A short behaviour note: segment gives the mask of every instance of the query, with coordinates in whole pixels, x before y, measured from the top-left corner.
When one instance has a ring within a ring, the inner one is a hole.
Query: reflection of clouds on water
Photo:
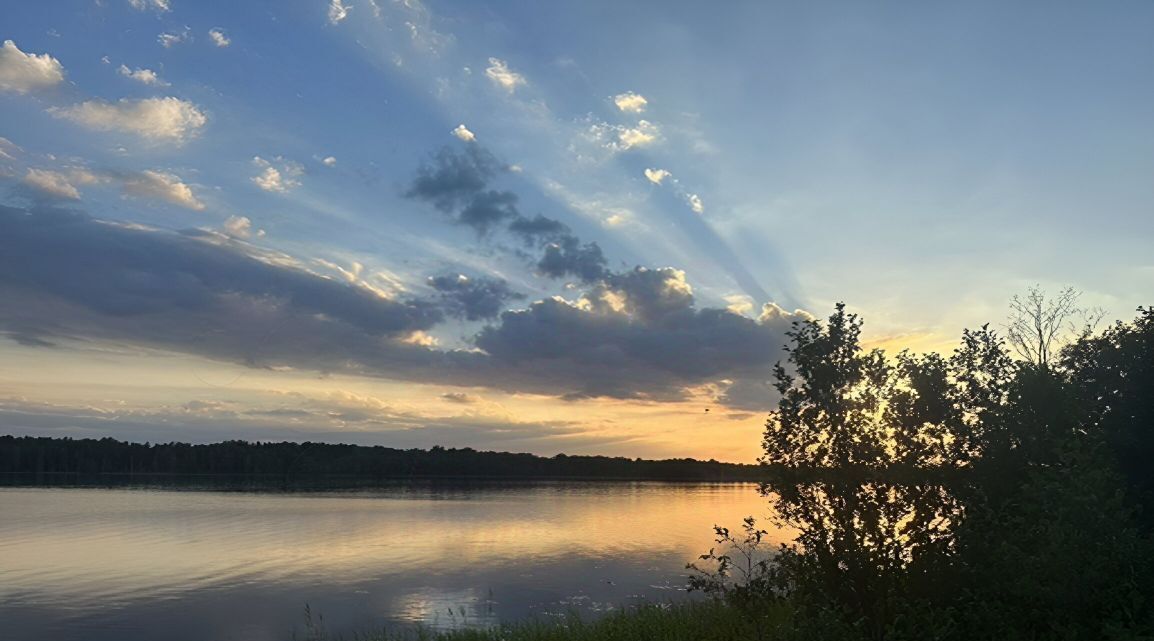
[[[575,611],[594,614],[638,602],[683,598],[684,564],[712,545],[713,524],[735,525],[747,514],[763,514],[768,506],[751,485],[543,483],[481,486],[403,485],[368,492],[292,494],[110,490],[0,489],[0,514],[21,514],[21,519],[0,519],[0,618],[19,640],[146,641],[153,624],[178,631],[169,641],[219,638],[218,632],[242,625],[277,629],[302,621],[301,608],[307,602],[334,633],[371,629],[390,622],[455,627]],[[70,628],[72,635],[43,633],[46,619]],[[187,628],[168,623],[188,616]]]
[[[418,624],[441,630],[491,626],[499,622],[494,607],[495,601],[471,588],[454,590],[448,590],[433,588],[423,588],[403,595],[392,600],[388,611],[382,614],[397,621]]]

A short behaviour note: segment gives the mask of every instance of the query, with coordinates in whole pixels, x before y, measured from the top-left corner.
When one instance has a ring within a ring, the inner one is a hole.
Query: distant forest
[[[691,481],[760,481],[760,466],[688,459],[649,460],[599,456],[569,456],[562,453],[550,458],[527,454],[433,447],[427,450],[341,444],[231,441],[209,444],[163,443],[129,443],[110,438],[86,439],[0,436],[0,473],[9,481],[25,484],[54,481],[63,475],[76,477],[204,475],[225,476],[261,476],[277,482],[327,477],[385,480],[411,478],[605,479]]]

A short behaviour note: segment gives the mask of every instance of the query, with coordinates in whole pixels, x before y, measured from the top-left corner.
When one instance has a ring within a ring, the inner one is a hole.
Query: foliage
[[[1154,586],[1152,545],[1133,517],[1135,510],[1151,503],[1149,462],[1154,454],[1154,312],[1140,308],[1137,322],[1117,324],[1097,337],[1087,330],[1063,348],[1060,359],[1053,353],[1070,337],[1057,328],[1076,312],[1076,294],[1068,291],[1051,303],[1035,289],[1025,303],[1016,299],[1014,311],[1038,331],[1034,345],[1024,347],[1025,333],[1003,340],[987,326],[965,333],[952,356],[899,354],[893,358],[860,347],[861,321],[839,304],[826,322],[806,321],[795,324],[786,362],[776,367],[776,385],[782,399],[766,423],[763,460],[769,478],[762,486],[782,522],[799,530],[797,541],[756,574],[775,588],[767,602],[792,603],[791,636],[830,639],[1048,639],[1149,638]],[[725,596],[725,572],[696,579]],[[725,556],[703,555],[728,570]],[[1014,361],[1010,344],[1026,358]]]
[[[331,476],[368,481],[401,478],[451,477],[518,478],[595,478],[653,480],[754,481],[761,477],[757,466],[688,459],[648,460],[615,457],[558,455],[550,458],[521,453],[483,452],[468,448],[395,449],[341,444],[231,441],[209,444],[162,443],[129,443],[107,438],[97,440],[0,436],[0,474],[19,475],[18,482],[43,483],[62,480],[51,475],[93,476],[108,475],[201,475],[265,476],[277,484]]]

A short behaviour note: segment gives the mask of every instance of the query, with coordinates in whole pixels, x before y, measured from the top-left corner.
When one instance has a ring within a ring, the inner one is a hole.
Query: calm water
[[[699,485],[646,483],[587,484],[542,483],[461,488],[435,485],[404,486],[368,492],[288,494],[148,490],[0,488],[0,638],[10,641],[284,640],[304,636],[305,606],[324,617],[324,628],[336,634],[418,623],[441,627],[489,624],[501,620],[551,616],[573,609],[591,615],[645,599],[656,602],[684,598],[684,564],[711,546],[713,523],[737,527],[745,514],[764,515],[768,507],[751,484]]]

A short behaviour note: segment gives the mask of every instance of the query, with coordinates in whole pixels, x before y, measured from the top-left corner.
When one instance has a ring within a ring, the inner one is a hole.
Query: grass
[[[469,629],[439,632],[427,629],[400,631],[385,631],[355,636],[349,641],[753,641],[774,639],[773,629],[788,624],[791,614],[786,604],[767,609],[760,631],[752,619],[731,606],[713,600],[667,605],[647,605],[615,612],[593,620],[585,620],[576,615],[552,621],[531,621],[508,624],[485,629]],[[306,641],[323,641],[329,638],[312,626]]]

